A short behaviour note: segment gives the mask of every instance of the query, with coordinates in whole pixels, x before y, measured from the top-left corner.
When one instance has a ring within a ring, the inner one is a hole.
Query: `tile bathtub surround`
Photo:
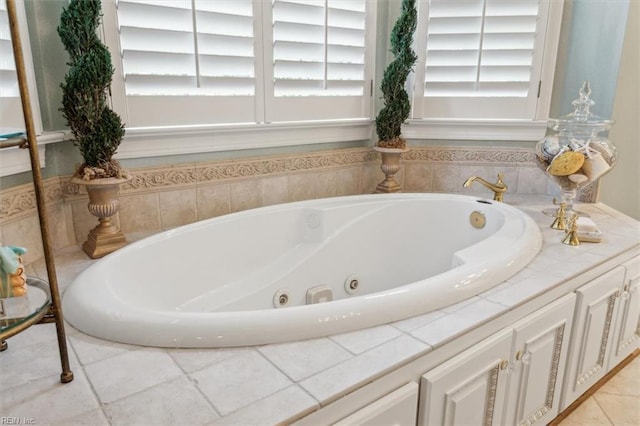
[[[169,166],[132,169],[133,179],[121,187],[121,211],[112,219],[125,232],[155,232],[245,209],[317,198],[371,193],[383,178],[378,157],[370,148],[355,148],[319,152]],[[554,187],[535,164],[532,149],[441,147],[413,147],[404,156],[403,167],[396,177],[406,192],[447,192],[469,194],[492,198],[491,192],[479,184],[465,189],[461,185],[468,176],[477,175],[491,181],[502,171],[509,188],[505,199],[518,194],[548,194]],[[86,209],[87,199],[84,188],[68,183],[69,175],[45,180],[45,197],[49,207],[50,223],[55,249],[84,241],[90,229],[96,226],[97,220]],[[32,184],[0,191],[0,240],[29,247],[27,262],[35,261],[42,256],[35,203]]]
[[[154,168],[133,169],[134,179],[121,188],[121,210],[113,219],[125,232],[154,232],[240,210],[286,202],[334,196],[370,193],[383,178],[376,155],[368,147],[315,153]],[[532,162],[531,150],[516,149],[495,151],[489,148],[460,148],[416,147],[405,155],[404,168],[397,176],[408,192],[461,192],[490,197],[490,193],[480,185],[464,190],[459,180],[471,174],[485,175],[489,180],[496,170],[504,171],[511,189],[508,194],[545,192],[548,186],[539,183],[548,181]],[[46,198],[49,205],[51,229],[55,231],[53,241],[56,249],[85,240],[87,234],[98,222],[87,210],[84,189],[68,183],[68,175],[47,180],[45,184]],[[19,239],[21,244],[31,249],[26,261],[31,262],[42,256],[39,232],[34,226],[36,213],[32,185],[28,184],[0,192],[0,239],[6,241]]]
[[[638,244],[640,235],[630,235],[629,230],[636,222],[601,205],[584,205],[605,235],[605,242],[568,248],[560,244],[558,232],[546,229],[549,218],[539,211],[550,204],[546,196],[535,202],[514,197],[513,203],[531,215],[543,229],[544,249],[538,260],[504,283],[491,290],[455,305],[394,323],[324,338],[255,347],[212,349],[169,349],[147,348],[110,342],[94,338],[67,326],[71,365],[76,379],[68,384],[59,384],[59,363],[54,330],[52,324],[35,326],[8,340],[9,350],[0,354],[0,411],[1,415],[33,418],[37,424],[133,425],[138,424],[247,424],[266,425],[290,422],[318,409],[393,369],[442,346],[456,336],[492,319],[584,270]],[[61,288],[65,290],[77,273],[94,262],[86,258],[78,247],[72,246],[57,251],[56,256]],[[611,418],[612,424],[626,424],[629,414],[614,405],[621,402],[623,407],[638,402],[640,396],[631,394],[629,401],[617,397],[623,384],[612,381],[604,397],[593,396],[599,411],[613,406],[620,418]],[[42,265],[37,262],[29,267],[34,275],[44,276]],[[564,263],[551,261],[560,257],[566,258]],[[540,278],[542,269],[546,278]]]

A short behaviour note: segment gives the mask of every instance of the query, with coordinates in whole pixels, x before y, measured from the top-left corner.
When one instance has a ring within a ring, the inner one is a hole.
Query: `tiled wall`
[[[327,197],[371,193],[384,177],[379,167],[379,158],[371,149],[358,148],[322,152],[207,163],[198,163],[158,168],[132,169],[133,179],[122,186],[120,193],[120,211],[115,219],[125,233],[143,232],[150,233],[241,210],[287,202]],[[403,168],[396,178],[406,192],[435,192],[468,193],[491,197],[491,192],[479,185],[463,189],[462,184],[467,177],[476,175],[494,182],[498,172],[504,173],[509,190],[505,196],[507,203],[509,194],[548,194],[553,187],[547,178],[535,165],[532,151],[527,149],[455,148],[421,147],[412,149],[404,155]],[[69,176],[61,176],[45,181],[45,195],[54,249],[82,242],[98,221],[86,209],[87,198],[83,188],[69,183]],[[32,185],[24,185],[0,192],[0,243],[27,246],[26,264],[43,256]],[[592,200],[594,195],[592,190],[582,195],[582,200]]]

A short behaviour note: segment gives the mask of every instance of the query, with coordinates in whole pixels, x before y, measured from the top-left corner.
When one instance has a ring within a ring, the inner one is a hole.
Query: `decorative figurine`
[[[11,246],[0,246],[0,298],[6,298],[11,297],[24,296],[27,292],[25,268],[22,262],[22,255],[26,253],[26,249],[21,247]]]

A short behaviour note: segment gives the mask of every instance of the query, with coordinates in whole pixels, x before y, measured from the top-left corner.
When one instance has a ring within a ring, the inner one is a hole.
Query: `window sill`
[[[200,153],[277,147],[365,140],[371,140],[373,123],[371,119],[356,119],[295,123],[195,126],[188,126],[157,128],[129,128],[115,158],[124,159]]]
[[[30,155],[28,149],[23,149],[16,147],[2,149],[0,165],[0,176],[7,176],[32,170],[31,169]],[[37,136],[38,147],[41,148],[46,144],[58,142],[67,139],[66,132],[48,132]],[[46,163],[46,149],[39,149],[39,157],[40,167],[45,167]]]
[[[415,120],[408,120],[402,129],[403,136],[408,139],[462,140],[515,141],[537,141],[545,135],[546,129],[546,121],[540,120],[452,120],[417,119]]]

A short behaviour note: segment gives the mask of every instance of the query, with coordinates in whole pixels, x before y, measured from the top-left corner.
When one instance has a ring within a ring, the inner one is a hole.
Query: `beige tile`
[[[60,361],[58,345],[54,334],[48,338],[36,339],[41,341],[34,344],[26,339],[22,340],[8,339],[9,349],[2,353],[2,361],[0,365],[1,388],[3,391],[14,387],[20,387],[34,381],[50,377],[60,374]],[[72,370],[79,369],[79,364],[72,351],[69,351],[69,359]],[[0,407],[0,413],[4,413],[2,409]]]
[[[3,239],[2,243],[6,245],[13,245],[23,247],[27,249],[27,253],[23,257],[24,263],[27,264],[43,257],[43,251],[39,223],[37,216],[34,215],[3,225]]]
[[[105,410],[112,424],[123,425],[196,425],[207,424],[219,417],[218,415],[192,382],[185,377],[181,377],[156,386],[107,405]]]
[[[170,229],[179,226],[195,222],[196,220],[196,188],[183,188],[178,190],[162,192],[158,193],[161,225],[161,229]]]
[[[453,193],[457,193],[461,191],[464,180],[460,174],[460,166],[452,164],[433,164],[432,191],[436,192]]]
[[[261,189],[262,203],[263,206],[273,205],[287,202],[289,197],[289,180],[287,176],[278,176],[276,177],[271,177],[262,179]]]
[[[420,353],[425,352],[430,348],[426,345],[408,336],[404,335],[357,356],[348,359],[309,378],[304,380],[299,383],[307,392],[323,404],[327,403],[355,389],[369,380],[372,374],[392,367]]]
[[[242,211],[258,207],[260,207],[262,202],[261,191],[261,181],[257,179],[252,179],[229,183],[230,199],[230,212],[235,212]]]
[[[406,162],[405,164],[406,170],[405,183],[404,192],[428,192],[431,190],[432,182],[432,164],[425,162]]]
[[[135,351],[129,351],[85,366],[85,371],[98,397],[102,403],[110,403],[169,380],[179,377],[183,374],[172,359],[164,352],[153,350],[144,349]]]
[[[602,393],[633,396],[640,397],[640,357],[637,357],[602,386],[598,391],[598,393]]]
[[[597,392],[593,397],[597,402],[608,417],[616,426],[635,426],[640,425],[640,397],[636,396],[619,395],[609,394],[601,392]]]
[[[338,188],[339,182],[338,177],[335,170],[328,170],[314,173],[314,180],[316,187],[316,194],[317,198],[321,198],[334,197],[338,195]]]
[[[290,378],[295,381],[299,381],[347,359],[351,356],[347,351],[334,342],[326,338],[321,338],[295,342],[267,345],[257,348],[260,352]]]
[[[74,221],[72,207],[70,203],[65,202],[62,206],[63,208],[63,213],[66,223],[65,224],[68,236],[68,240],[70,244],[75,244],[79,243],[76,237],[74,226]]]
[[[169,350],[168,352],[175,361],[185,372],[190,373],[197,371],[214,364],[218,363],[227,359],[239,356],[251,351],[251,348],[241,347],[236,348],[202,349],[179,349]]]
[[[547,189],[548,185],[551,181],[544,173],[542,170],[537,167],[533,166],[531,167],[519,167],[518,172],[518,179],[517,190],[518,194],[538,194],[543,195],[548,193]]]
[[[257,352],[249,352],[226,360],[191,374],[191,376],[196,382],[203,393],[212,403],[218,412],[224,416],[240,408],[250,405],[267,396],[285,388],[292,384],[290,380]]]
[[[349,167],[337,169],[335,172],[337,180],[337,196],[346,196],[360,194],[359,189],[361,185],[360,181],[361,167],[357,166],[358,167]]]
[[[68,338],[71,346],[75,352],[81,364],[86,365],[112,357],[129,351],[138,350],[138,346],[126,345],[95,338],[80,332],[71,327],[67,327],[68,333]]]
[[[377,184],[384,180],[385,176],[380,169],[380,162],[370,162],[364,164],[362,168],[362,172],[360,193],[366,194],[370,194],[374,192]]]
[[[197,219],[202,220],[223,215],[230,213],[229,196],[229,184],[214,184],[198,187],[196,192],[197,196]]]
[[[612,425],[604,411],[600,407],[593,397],[591,397],[578,406],[570,415],[560,422],[560,426],[585,426],[608,425]]]
[[[76,416],[71,417],[58,422],[53,423],[56,426],[109,426],[109,422],[103,412],[101,408],[95,408],[97,409],[90,410]]]
[[[331,339],[354,354],[360,354],[374,347],[398,337],[401,333],[398,329],[388,325],[383,325],[381,326],[373,327],[346,333],[331,336]]]
[[[36,327],[31,327],[16,335],[12,336],[9,340],[9,348],[14,351],[17,348],[25,348],[32,345],[41,344],[50,344],[56,341],[57,337],[55,324],[51,323],[52,324],[41,324]],[[4,356],[3,352],[0,356]]]
[[[440,310],[439,311],[435,311],[408,318],[404,320],[397,321],[389,324],[405,332],[408,332],[418,328],[423,327],[428,324],[444,316],[446,314]]]
[[[304,172],[302,173],[288,175],[289,201],[301,201],[316,198],[316,189],[314,179],[315,173]]]
[[[149,194],[138,194],[134,195],[120,196],[120,209],[119,214],[121,231],[125,232],[156,231],[161,229],[158,200],[158,193],[151,193]]]
[[[67,246],[75,242],[75,235],[67,229],[67,225],[66,210],[62,204],[47,207],[47,223],[50,235],[50,239],[53,250],[57,250]]]
[[[98,408],[99,404],[92,391],[89,383],[80,369],[75,369],[74,374],[74,381],[64,384],[60,383],[59,373],[29,382],[17,388],[0,388],[0,419],[15,417],[22,419],[34,419],[32,424],[39,425],[54,424],[78,415],[84,412]],[[22,424],[28,424],[23,420]],[[100,423],[92,423],[93,426]]]
[[[313,409],[318,407],[318,403],[298,386],[294,385],[268,396],[213,423],[216,426],[226,425],[230,426],[247,425],[261,425],[290,424],[291,418],[305,412],[309,412]]]
[[[70,206],[73,224],[73,229],[76,242],[80,243],[84,242],[87,238],[89,231],[99,224],[98,219],[89,212],[87,207],[88,201],[87,199],[82,199],[80,200],[75,200],[70,202]]]
[[[61,293],[73,280],[77,275],[97,260],[89,258],[87,254],[77,245],[72,245],[57,251],[54,256],[56,264],[57,278]]]
[[[432,346],[439,346],[472,327],[480,321],[486,320],[493,317],[506,310],[504,306],[484,299],[480,299],[452,313],[435,320],[420,328],[414,330],[410,333],[415,337]]]

